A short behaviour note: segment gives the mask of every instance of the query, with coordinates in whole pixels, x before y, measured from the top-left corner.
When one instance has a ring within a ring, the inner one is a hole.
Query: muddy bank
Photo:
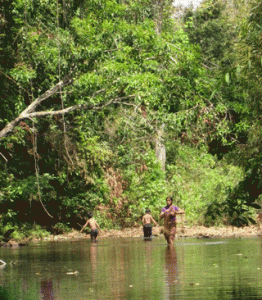
[[[261,231],[258,226],[252,226],[254,225],[240,228],[230,226],[226,227],[206,227],[202,226],[182,227],[178,227],[177,234],[177,238],[185,238],[189,237],[202,238],[223,238],[246,237],[254,237],[262,235]],[[137,238],[143,236],[143,231],[142,227],[138,228],[128,228],[121,230],[102,230],[99,234],[98,238],[123,237],[130,237]],[[90,235],[87,233],[79,233],[79,231],[73,231],[69,233],[61,235],[51,236],[44,238],[44,240],[54,241],[63,240],[86,239],[90,239]],[[158,236],[163,236],[163,228],[162,226],[158,228],[156,227],[153,228],[153,235]]]

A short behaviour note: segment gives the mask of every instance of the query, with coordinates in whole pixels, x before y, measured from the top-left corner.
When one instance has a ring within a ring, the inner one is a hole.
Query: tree
[[[92,209],[100,204],[107,204],[111,199],[107,177],[111,174],[117,174],[126,190],[125,196],[117,196],[124,203],[124,198],[129,196],[137,209],[136,200],[141,196],[133,182],[141,182],[141,187],[147,185],[147,192],[152,203],[158,198],[157,193],[163,192],[164,178],[151,151],[155,146],[155,136],[160,124],[171,123],[180,111],[180,121],[186,124],[188,112],[196,114],[206,105],[206,98],[210,87],[201,79],[205,72],[198,64],[199,55],[197,48],[189,44],[187,36],[169,17],[171,12],[170,1],[162,1],[160,7],[156,1],[68,1],[65,7],[61,1],[14,1],[10,2],[10,19],[14,23],[13,34],[6,37],[12,50],[9,54],[13,62],[10,66],[6,66],[2,60],[1,71],[5,86],[5,105],[1,105],[1,132],[2,174],[11,174],[8,178],[9,182],[3,181],[4,188],[1,197],[1,211],[5,213],[9,210],[14,219],[25,221],[29,214],[35,216],[41,202],[51,216],[57,216],[54,221],[76,222],[80,219],[79,212],[83,207]],[[106,128],[116,126],[114,137]],[[125,169],[127,158],[134,165]],[[160,190],[152,183],[159,181]],[[125,158],[118,159],[121,152]],[[181,125],[176,133],[181,130]]]
[[[239,28],[239,32],[232,46],[232,54],[228,56],[230,63],[222,69],[221,75],[222,79],[220,85],[220,94],[227,99],[227,106],[232,118],[232,125],[231,136],[234,140],[234,146],[228,154],[228,158],[243,167],[245,174],[244,178],[232,189],[228,189],[228,196],[224,203],[220,205],[222,212],[228,215],[232,224],[237,226],[246,225],[250,222],[254,222],[250,216],[252,216],[253,208],[260,209],[261,181],[261,146],[261,77],[261,42],[259,37],[261,34],[261,3],[257,1],[253,1],[247,3],[243,2],[241,18],[236,19]]]

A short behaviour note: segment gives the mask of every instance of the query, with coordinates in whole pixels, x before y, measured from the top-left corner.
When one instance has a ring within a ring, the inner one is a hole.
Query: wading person
[[[150,239],[152,236],[152,223],[153,223],[157,226],[159,226],[152,216],[151,217],[151,213],[150,209],[147,208],[146,210],[146,214],[142,217],[143,229],[144,235],[144,239]]]
[[[98,224],[94,218],[93,219],[93,215],[92,212],[89,212],[88,215],[88,219],[84,226],[83,227],[80,231],[80,233],[84,230],[86,226],[90,226],[89,227],[91,230],[90,234],[91,236],[91,241],[97,242],[96,241],[98,234],[98,229],[101,230]]]
[[[164,219],[164,235],[167,242],[169,246],[173,244],[175,239],[176,231],[176,214],[184,214],[184,211],[178,208],[177,206],[173,205],[173,201],[172,197],[167,197],[166,200],[166,204],[167,204],[162,210],[160,215],[160,219]]]

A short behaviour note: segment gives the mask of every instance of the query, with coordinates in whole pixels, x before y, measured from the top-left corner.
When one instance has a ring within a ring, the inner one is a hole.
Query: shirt
[[[170,222],[174,223],[176,221],[176,217],[174,216],[170,216]],[[165,213],[169,208],[167,205],[166,207],[162,208],[161,213]],[[173,211],[177,211],[180,209],[176,206],[172,205],[171,207],[173,208]]]

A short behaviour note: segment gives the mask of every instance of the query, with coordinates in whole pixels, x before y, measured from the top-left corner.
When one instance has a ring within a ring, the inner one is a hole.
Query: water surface
[[[82,240],[58,242],[44,242],[17,249],[0,248],[0,259],[4,260],[7,264],[5,268],[0,270],[0,299],[9,299],[34,300],[43,299],[47,300],[56,299],[62,300],[99,299],[255,299],[262,299],[262,240],[258,238],[236,239],[177,239],[173,247],[169,250],[162,236],[146,242],[139,238],[109,238],[101,239],[96,243],[92,243],[88,240]]]

